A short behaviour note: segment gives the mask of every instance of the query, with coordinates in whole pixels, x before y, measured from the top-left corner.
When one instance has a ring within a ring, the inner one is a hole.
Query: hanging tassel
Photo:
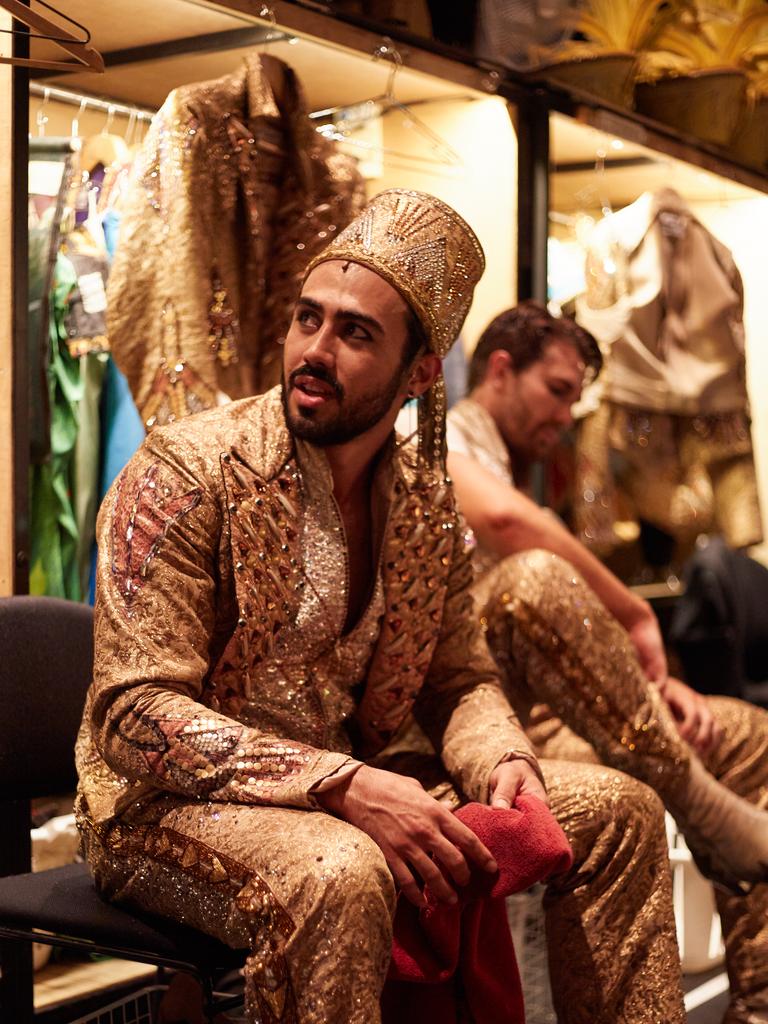
[[[427,392],[418,399],[418,454],[420,466],[444,480],[447,476],[446,461],[446,420],[447,402],[444,378],[441,373]]]

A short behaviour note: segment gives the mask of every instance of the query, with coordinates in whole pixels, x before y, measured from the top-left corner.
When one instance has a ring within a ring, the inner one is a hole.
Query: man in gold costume
[[[262,1024],[375,1024],[390,952],[396,891],[421,906],[420,882],[449,903],[474,866],[494,870],[488,851],[450,811],[465,799],[509,808],[519,793],[545,797],[535,757],[508,703],[472,608],[471,535],[464,529],[441,466],[439,362],[458,334],[484,261],[472,231],[450,208],[420,192],[383,192],[311,263],[286,337],[283,387],[153,431],[111,490],[101,510],[94,677],[78,743],[78,821],[96,882],[106,897],[177,919],[249,951],[245,972],[248,1013]],[[600,903],[602,942],[613,950],[604,992],[579,994],[571,1020],[682,1023],[661,804],[638,783],[635,801],[617,804],[616,774],[603,768],[564,816],[578,841],[576,864],[553,887],[551,919],[575,958],[584,947],[583,909]],[[391,740],[416,720],[438,754],[407,774]],[[423,406],[419,448],[396,443],[393,422],[409,392]],[[547,775],[556,795],[560,775]],[[617,893],[627,915],[614,911]]]
[[[704,698],[669,676],[658,626],[649,606],[629,591],[552,516],[522,493],[531,463],[548,455],[571,420],[571,406],[579,398],[584,380],[600,370],[600,354],[590,336],[570,320],[554,318],[538,303],[525,303],[496,317],[481,337],[470,366],[470,395],[448,413],[449,468],[462,511],[478,537],[476,598],[490,645],[503,672],[508,693],[539,756],[579,762],[568,800],[579,800],[580,774],[603,771],[584,764],[601,762],[628,774],[617,777],[616,794],[632,801],[636,778],[655,789],[680,824],[697,861],[706,874],[733,889],[768,880],[768,816],[753,805],[764,806],[768,792],[768,715],[760,708],[727,698]],[[768,1021],[768,885],[758,883],[749,895],[716,894],[725,937],[731,997],[726,1024],[757,1024]],[[600,906],[584,907],[585,937],[595,966],[606,953],[605,937],[589,924],[601,918]],[[579,968],[555,998],[576,1000],[585,983],[583,961]],[[550,790],[553,812],[562,819],[559,801],[567,789]],[[573,962],[572,952],[558,943],[550,955],[557,960],[561,951]],[[563,1020],[586,1020],[563,1011]]]

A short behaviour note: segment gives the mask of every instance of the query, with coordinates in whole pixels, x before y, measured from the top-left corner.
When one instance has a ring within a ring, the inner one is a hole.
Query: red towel
[[[546,806],[533,796],[520,796],[512,809],[497,809],[470,803],[455,813],[477,835],[495,857],[499,870],[494,876],[473,866],[469,884],[458,891],[459,903],[453,906],[437,902],[427,889],[428,905],[420,910],[401,896],[395,917],[392,959],[382,999],[383,1024],[456,1024],[458,996],[465,1002],[475,1024],[523,1024],[525,1018],[520,980],[506,914],[505,897],[551,875],[567,870],[573,858],[565,835]]]

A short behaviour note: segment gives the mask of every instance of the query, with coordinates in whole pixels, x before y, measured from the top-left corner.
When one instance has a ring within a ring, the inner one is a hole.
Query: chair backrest
[[[74,745],[91,676],[93,657],[93,613],[91,607],[54,598],[17,596],[0,600],[0,799],[23,799],[71,792],[75,788]]]

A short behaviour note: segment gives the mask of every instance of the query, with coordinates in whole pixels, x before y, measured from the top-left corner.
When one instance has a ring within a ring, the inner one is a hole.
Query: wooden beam
[[[284,40],[288,37],[285,32],[265,26],[256,26],[250,28],[229,30],[122,49],[105,52],[103,56],[105,68],[110,69],[138,63],[144,63],[192,54],[220,52]],[[61,71],[35,73],[35,80],[40,81],[53,77],[61,78]]]
[[[208,53],[226,51],[286,39],[286,34],[278,30],[258,26],[251,28],[230,30],[183,38],[107,52],[104,55],[105,67],[111,68],[197,53]]]
[[[517,291],[518,302],[531,298],[547,303],[548,236],[550,203],[549,194],[550,175],[549,162],[549,110],[544,96],[533,95],[509,109],[515,124],[518,146],[518,176],[516,185],[518,210],[517,243],[518,248]]]
[[[614,106],[574,88],[568,92],[560,88],[537,86],[535,91],[547,96],[551,111],[563,114],[605,133],[692,165],[761,192],[768,193],[768,175],[734,161],[728,150],[689,136],[637,112]],[[505,90],[503,82],[499,91],[503,95]]]
[[[25,68],[13,68],[11,143],[11,215],[9,219],[12,233],[12,295],[11,306],[13,329],[12,415],[13,419],[13,531],[11,555],[13,567],[13,594],[27,594],[29,589],[30,543],[30,432],[31,384],[28,328],[29,294],[28,182],[29,176],[29,73]],[[29,55],[29,36],[16,34],[13,53],[24,56]]]
[[[490,72],[495,68],[480,66],[472,55],[432,40],[416,36],[395,26],[373,27],[368,19],[334,15],[319,2],[316,9],[286,0],[278,0],[270,5],[279,29],[325,41],[331,46],[338,46],[370,56],[386,36],[395,41],[397,49],[409,69],[432,75],[482,92],[495,93],[497,81]],[[204,6],[254,17],[259,6],[251,0],[204,0]],[[508,87],[511,92],[514,87],[510,80]]]
[[[662,161],[653,157],[638,156],[636,157],[608,158],[604,159],[604,171],[608,171],[624,169],[641,166],[650,166],[657,165]],[[581,173],[595,171],[595,159],[590,160],[577,160],[551,163],[550,167],[553,174]]]
[[[407,67],[482,91],[496,92],[511,103],[519,103],[532,93],[545,97],[550,109],[565,114],[601,130],[683,161],[762,192],[768,192],[768,175],[734,161],[728,150],[682,135],[671,128],[632,111],[616,107],[597,97],[574,88],[567,91],[560,86],[536,82],[511,70],[477,59],[473,55],[412,34],[396,26],[383,26],[378,31],[365,19],[333,13],[320,1],[314,7],[305,6],[313,0],[276,0],[271,6],[279,28],[325,40],[352,50],[370,54],[385,34],[392,36]],[[205,6],[224,11],[232,11],[253,17],[256,5],[250,0],[195,0]]]

